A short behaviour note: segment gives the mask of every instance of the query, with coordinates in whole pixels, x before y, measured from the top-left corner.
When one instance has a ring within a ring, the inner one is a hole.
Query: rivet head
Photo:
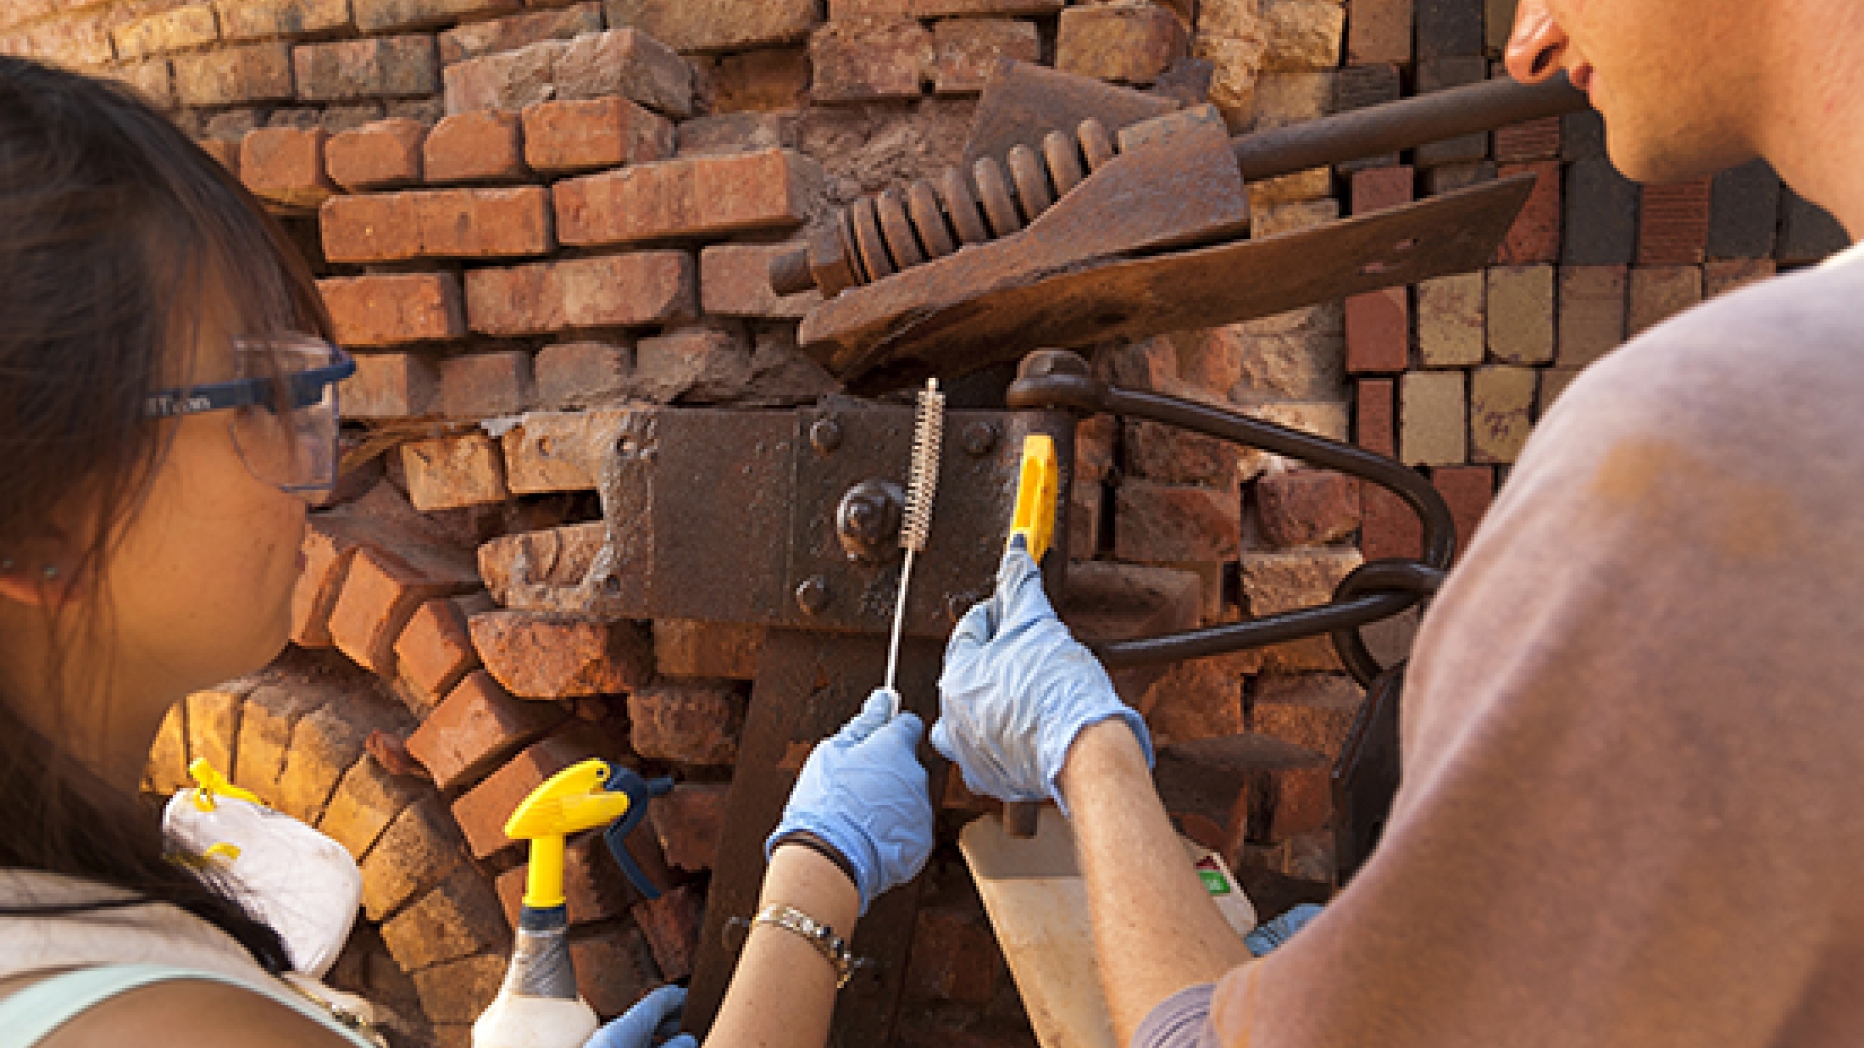
[[[830,597],[827,581],[821,576],[813,576],[800,584],[795,593],[798,605],[804,613],[811,615],[819,614],[827,608]]]
[[[821,418],[810,426],[809,437],[811,444],[818,453],[831,454],[842,445],[844,438],[843,429],[834,418]]]
[[[965,453],[974,457],[982,457],[994,450],[1001,437],[1001,431],[997,423],[985,421],[974,421],[965,426],[960,436],[960,443]]]

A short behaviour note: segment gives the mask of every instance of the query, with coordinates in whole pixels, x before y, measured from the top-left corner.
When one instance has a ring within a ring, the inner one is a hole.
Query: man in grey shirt
[[[1401,726],[1406,775],[1380,851],[1326,912],[1273,954],[1255,961],[1226,929],[1177,847],[1148,776],[1149,740],[1027,582],[1032,568],[1007,557],[1003,592],[961,624],[949,655],[936,743],[975,786],[1011,799],[1053,795],[1070,813],[1089,890],[1103,984],[1121,1043],[1271,1048],[1472,1046],[1859,1045],[1864,1034],[1864,574],[1864,255],[1854,248],[1821,267],[1727,295],[1646,333],[1585,373],[1541,424],[1477,539],[1422,625]],[[1525,81],[1567,70],[1605,116],[1613,162],[1630,177],[1654,183],[1692,179],[1759,156],[1853,231],[1864,227],[1864,4],[1856,0],[1521,0],[1508,68]]]

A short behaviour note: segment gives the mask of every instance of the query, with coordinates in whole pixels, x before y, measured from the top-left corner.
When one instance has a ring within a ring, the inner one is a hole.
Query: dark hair
[[[124,524],[132,517],[165,450],[167,427],[145,418],[145,399],[156,389],[188,380],[201,312],[211,294],[222,293],[244,335],[300,331],[329,337],[330,326],[307,265],[239,181],[124,86],[14,58],[0,57],[0,492],[0,556],[47,537],[47,523],[76,508],[100,525],[82,543],[70,579],[98,580]],[[14,696],[0,694],[0,866],[73,876],[126,890],[138,901],[170,903],[224,928],[273,973],[290,967],[277,934],[247,914],[227,892],[168,859],[160,826],[138,800],[110,787],[73,754],[31,729]],[[85,589],[84,637],[107,637],[110,613],[100,590]],[[49,678],[67,717],[70,690],[54,671]],[[46,915],[28,903],[0,913]]]

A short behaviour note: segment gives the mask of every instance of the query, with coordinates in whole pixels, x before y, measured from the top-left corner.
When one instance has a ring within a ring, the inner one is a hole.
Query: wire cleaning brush
[[[924,551],[931,523],[931,516],[938,478],[943,427],[944,395],[939,392],[936,378],[931,378],[917,397],[913,446],[903,523],[900,533],[900,545],[905,550],[891,635],[884,689],[890,693],[894,717],[900,712],[901,697],[895,687],[899,651],[910,578],[915,555]]]

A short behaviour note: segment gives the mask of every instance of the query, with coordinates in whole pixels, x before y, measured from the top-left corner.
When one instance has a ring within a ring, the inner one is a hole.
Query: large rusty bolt
[[[879,560],[888,551],[897,545],[904,508],[904,492],[898,484],[882,480],[866,480],[852,487],[843,496],[837,508],[836,519],[838,537],[850,558],[864,560]]]

